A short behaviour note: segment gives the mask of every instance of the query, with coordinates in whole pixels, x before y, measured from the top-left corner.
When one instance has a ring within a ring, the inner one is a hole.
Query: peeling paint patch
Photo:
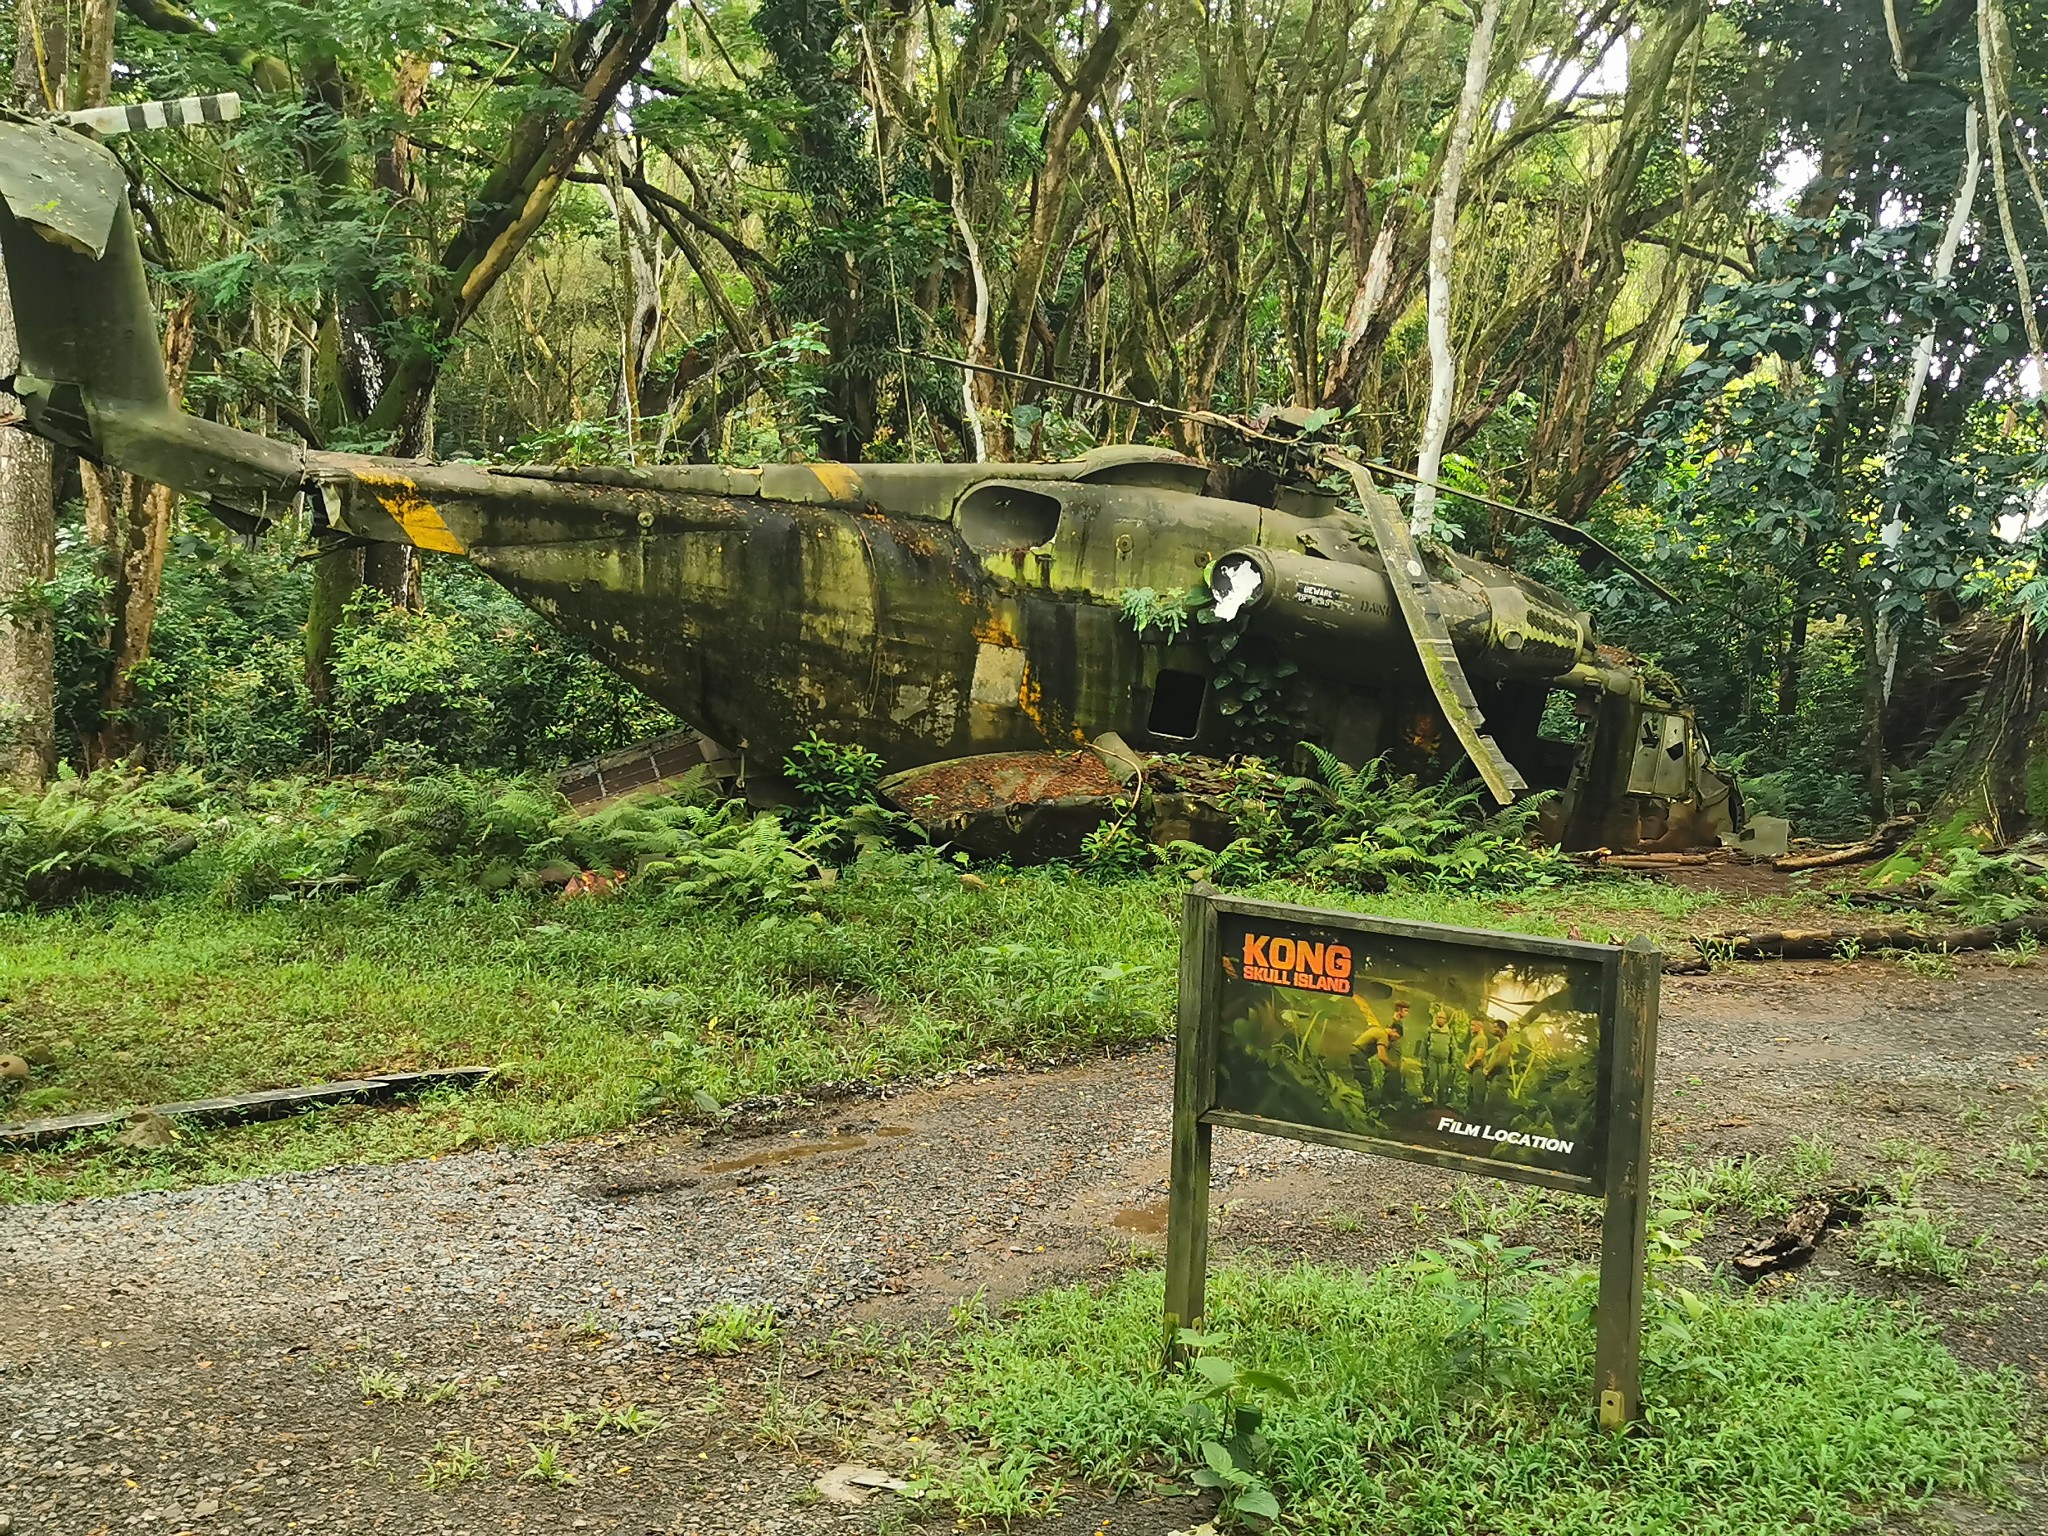
[[[896,691],[896,701],[890,712],[890,718],[898,724],[906,723],[928,712],[930,706],[931,688],[926,685],[900,685]]]
[[[1046,718],[1042,684],[1032,675],[1028,663],[1020,666],[1014,701],[1020,710],[1037,728],[1042,737],[1050,741],[1054,734]],[[1024,659],[1019,652],[1020,663]]]
[[[978,647],[970,694],[970,734],[976,742],[1004,740],[1014,730],[1013,722],[1018,700],[1026,682],[1028,669],[1025,655],[1021,649],[983,643]]]
[[[984,643],[978,647],[971,694],[972,702],[978,706],[1007,708],[1017,701],[1024,686],[1028,670],[1025,656],[1020,649]]]

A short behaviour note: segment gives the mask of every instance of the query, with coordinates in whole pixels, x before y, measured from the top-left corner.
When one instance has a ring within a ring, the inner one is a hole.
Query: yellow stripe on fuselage
[[[376,475],[364,473],[358,477],[372,492],[381,506],[391,515],[414,546],[424,549],[464,555],[467,549],[455,536],[435,506],[418,495],[416,483],[401,475]]]
[[[832,462],[821,462],[810,465],[811,471],[832,498],[838,501],[855,501],[860,499],[860,479],[852,468],[842,463]]]

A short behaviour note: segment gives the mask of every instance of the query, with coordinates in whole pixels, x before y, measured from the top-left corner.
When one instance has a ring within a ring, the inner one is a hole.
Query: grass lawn
[[[1157,1272],[1130,1274],[1098,1292],[1078,1285],[1038,1294],[1001,1320],[970,1322],[932,1390],[905,1402],[915,1421],[953,1443],[927,1460],[929,1486],[964,1518],[1005,1518],[1058,1508],[1062,1483],[1148,1487],[1158,1478],[1210,1480],[1246,1513],[1280,1513],[1280,1528],[1300,1536],[1597,1536],[1751,1536],[1758,1532],[1867,1530],[1871,1516],[1908,1510],[1936,1492],[2007,1504],[2025,1442],[2020,1377],[1964,1368],[1912,1312],[1811,1284],[1769,1301],[1710,1282],[1691,1290],[1653,1263],[1642,1371],[1646,1422],[1622,1437],[1592,1429],[1593,1274],[1550,1272],[1492,1240],[1371,1272],[1238,1264],[1216,1270],[1196,1370],[1160,1371],[1162,1285]]]
[[[432,1066],[491,1064],[502,1070],[486,1089],[395,1107],[317,1111],[260,1126],[195,1130],[166,1152],[117,1150],[108,1131],[40,1152],[0,1154],[0,1200],[18,1201],[187,1184],[350,1161],[386,1161],[493,1143],[526,1144],[619,1128],[661,1110],[846,1080],[920,1075],[985,1058],[1053,1059],[1164,1036],[1171,1022],[1180,888],[1164,879],[1105,884],[1057,869],[984,872],[979,888],[935,856],[886,855],[864,861],[817,895],[815,910],[707,908],[635,891],[604,901],[544,897],[292,900],[233,912],[193,892],[95,902],[55,913],[0,917],[0,1049],[38,1061],[33,1083],[0,1111],[8,1119],[145,1104]],[[1274,884],[1255,894],[1438,921],[1603,939],[1643,930],[1670,940],[1736,917],[1711,899],[1642,881],[1610,880],[1501,900],[1413,893],[1351,899]]]

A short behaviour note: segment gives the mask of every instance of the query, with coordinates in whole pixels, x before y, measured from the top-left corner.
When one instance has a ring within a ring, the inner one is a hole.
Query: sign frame
[[[1601,1429],[1618,1431],[1640,1416],[1639,1376],[1651,1112],[1662,955],[1646,936],[1620,946],[1432,924],[1227,896],[1199,885],[1186,893],[1183,914],[1167,1232],[1165,1335],[1168,1360],[1179,1358],[1178,1331],[1198,1328],[1204,1316],[1209,1232],[1211,1140],[1214,1126],[1237,1129],[1594,1196],[1604,1201],[1595,1362],[1596,1413]],[[1596,964],[1601,970],[1601,1036],[1592,1175],[1575,1174],[1225,1109],[1217,1103],[1217,1066],[1222,1029],[1220,920],[1225,914],[1296,925]]]

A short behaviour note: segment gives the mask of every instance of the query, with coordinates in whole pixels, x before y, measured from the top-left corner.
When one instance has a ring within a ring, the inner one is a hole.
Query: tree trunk
[[[2048,654],[2048,646],[2030,619],[2011,620],[1993,658],[1989,679],[1974,708],[1975,723],[1965,755],[1932,812],[1932,825],[1951,835],[1966,835],[1992,847],[2011,843],[2037,827],[2048,826]]]
[[[313,585],[304,632],[304,677],[315,708],[324,711],[332,696],[330,661],[336,634],[346,607],[363,581],[363,549],[359,544],[325,552],[313,562]],[[349,379],[341,358],[344,347],[341,322],[331,310],[320,326],[312,356],[312,387],[306,407],[324,435],[358,418],[347,395]]]
[[[1433,527],[1436,481],[1451,420],[1457,382],[1457,368],[1450,335],[1450,293],[1456,224],[1464,167],[1483,102],[1493,37],[1502,9],[1502,0],[1485,0],[1471,39],[1463,85],[1446,150],[1432,215],[1426,312],[1430,360],[1430,390],[1417,464],[1417,483],[1410,521],[1417,538],[1429,538]]]
[[[55,768],[54,625],[42,590],[55,572],[55,482],[53,449],[47,441],[14,427],[0,426],[0,780],[38,790]],[[51,107],[63,101],[67,33],[64,8],[50,0],[17,0],[16,55],[10,102],[20,106]],[[12,378],[19,366],[18,346],[4,272],[0,270],[0,377]],[[13,398],[0,394],[0,421],[19,414]]]
[[[54,461],[50,444],[17,428],[0,427],[0,780],[28,789],[40,788],[54,768],[54,626],[42,589],[54,576]],[[13,329],[11,313],[0,315],[0,366],[12,371]],[[0,396],[0,416],[11,414],[12,398]],[[7,310],[4,274],[0,274],[0,311]]]
[[[1810,615],[1803,596],[1795,594],[1795,604],[1779,679],[1776,715],[1776,732],[1781,745],[1787,743],[1800,705],[1803,667]]]
[[[72,107],[80,109],[95,108],[107,105],[110,98],[115,21],[119,0],[83,0],[77,51],[77,70],[70,97]]]
[[[1869,813],[1874,823],[1884,821],[1890,814],[1887,787],[1887,769],[1884,736],[1887,691],[1885,671],[1881,659],[1882,642],[1879,633],[1879,620],[1873,598],[1860,622],[1863,641],[1863,684],[1865,717],[1865,779]]]
[[[314,579],[304,634],[305,680],[315,708],[325,711],[333,696],[331,659],[334,641],[345,608],[363,583],[363,549],[359,546],[348,546],[322,553],[313,563]]]
[[[1988,128],[1987,141],[1993,175],[1994,194],[2029,351],[2037,370],[2048,366],[2048,355],[2035,309],[2023,242],[2015,224],[2009,193],[2003,146],[2004,125],[2010,110],[2006,88],[2010,73],[2011,40],[2003,14],[1996,0],[1978,0],[1977,10],[1980,80]]]
[[[1965,158],[1960,185],[1929,275],[1935,288],[1947,290],[1954,262],[1974,205],[1981,159],[1978,110],[1974,102],[1965,104]],[[1887,479],[1896,482],[1903,460],[1910,447],[1918,406],[1934,361],[1938,325],[1926,323],[1916,340],[1906,388],[1902,393],[1887,439],[1885,470]],[[1882,695],[1887,701],[1891,693],[1901,632],[1895,623],[1881,623],[1876,658],[1882,673]],[[1887,515],[1879,537],[1886,548],[1895,551],[1905,532],[1905,496],[1895,485],[1889,494]],[[1895,15],[1888,4],[1887,19],[1892,29],[1897,68],[1905,70],[1903,47],[1897,31]]]
[[[604,190],[616,219],[620,251],[620,303],[621,357],[616,402],[629,462],[637,462],[639,429],[643,413],[643,395],[662,330],[662,250],[657,227],[643,204],[625,191],[625,181],[638,170],[627,163],[624,147],[616,137],[606,140],[596,158],[604,173]]]
[[[92,758],[103,763],[126,756],[140,744],[140,731],[133,715],[136,698],[136,673],[148,661],[176,495],[170,488],[121,475],[117,534],[113,564],[111,671],[101,706],[104,724],[93,747]],[[164,342],[165,372],[173,405],[180,403],[192,361],[194,301],[188,298],[169,315]]]

